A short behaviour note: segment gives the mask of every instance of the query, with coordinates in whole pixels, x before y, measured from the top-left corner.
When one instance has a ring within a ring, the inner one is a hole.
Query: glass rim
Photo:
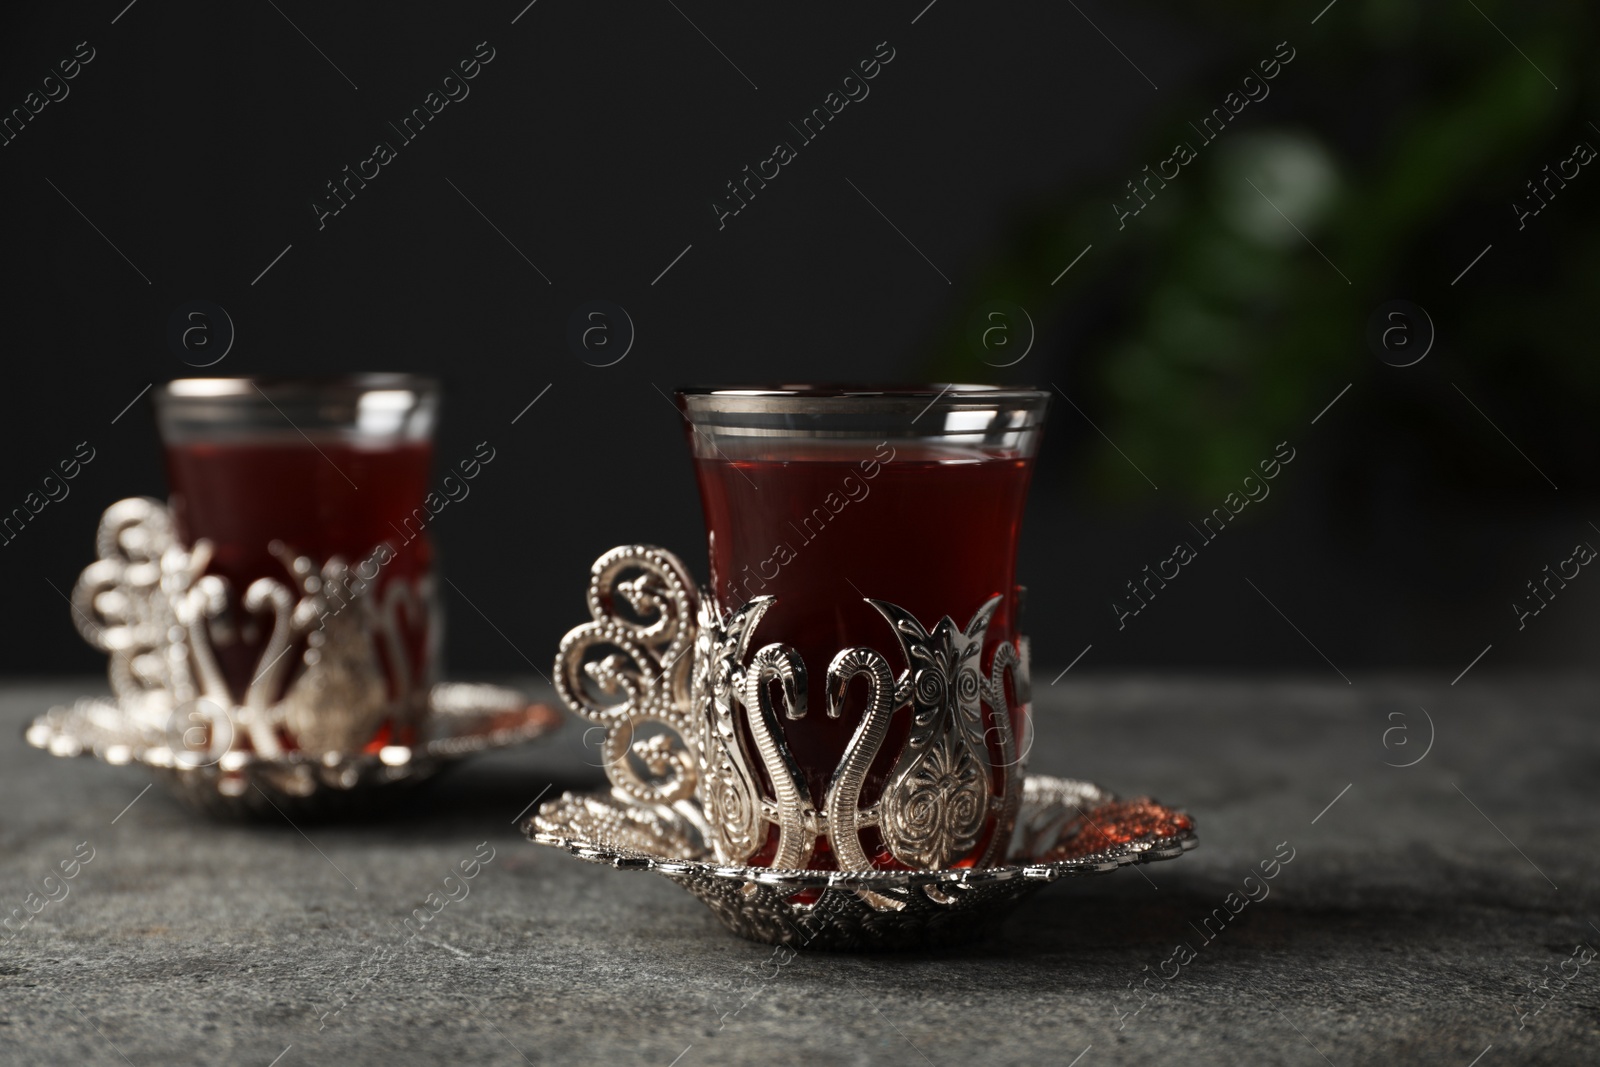
[[[975,383],[935,383],[909,384],[789,383],[765,385],[718,385],[682,386],[675,391],[683,402],[705,399],[714,410],[799,411],[810,405],[826,408],[861,408],[864,403],[877,402],[893,405],[933,399],[970,400],[990,406],[998,402],[1035,403],[1048,397],[1048,391],[1029,386],[1004,386]]]
[[[152,399],[156,404],[192,401],[223,402],[236,398],[259,400],[263,394],[269,396],[299,393],[355,393],[380,390],[410,390],[423,395],[436,394],[440,391],[440,381],[432,376],[405,372],[361,372],[345,374],[297,376],[289,375],[245,375],[226,377],[188,377],[174,379],[159,385],[152,391]]]
[[[431,438],[441,400],[441,389],[437,378],[405,373],[353,373],[316,376],[251,376],[174,379],[153,390],[151,402],[159,434],[166,444],[212,440],[295,439],[311,434],[327,434],[354,441],[415,440]]]
[[[742,439],[754,447],[771,447],[783,439],[839,442],[918,438],[991,450],[1033,452],[1051,398],[1048,392],[1034,388],[955,383],[897,384],[798,384],[688,387],[677,391],[677,405],[690,427],[697,451]]]

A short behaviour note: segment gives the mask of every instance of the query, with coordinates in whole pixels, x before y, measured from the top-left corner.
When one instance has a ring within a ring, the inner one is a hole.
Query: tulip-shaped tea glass
[[[697,791],[716,853],[724,863],[810,869],[937,869],[1002,863],[1021,798],[1028,733],[1026,647],[1019,631],[1021,592],[1014,579],[1019,528],[1048,395],[1041,391],[965,385],[900,388],[802,386],[684,389],[680,393],[709,537],[711,585],[701,615],[694,685],[695,711],[702,716]]]
[[[347,751],[410,743],[437,672],[440,625],[433,586],[427,498],[439,389],[434,381],[395,373],[328,379],[193,379],[170,382],[154,394],[158,425],[165,448],[173,532],[228,604],[190,647],[192,687],[198,695],[246,709],[249,741],[259,756],[286,751]]]

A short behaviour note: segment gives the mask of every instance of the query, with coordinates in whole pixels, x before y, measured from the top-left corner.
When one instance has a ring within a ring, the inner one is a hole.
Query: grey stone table
[[[1600,968],[1587,960],[1599,940],[1600,683],[1578,679],[1392,679],[1367,682],[1095,679],[1075,673],[1041,691],[1033,767],[1179,803],[1197,817],[1202,846],[1179,860],[1053,886],[1026,901],[997,940],[925,955],[788,955],[731,937],[702,905],[661,877],[612,871],[522,841],[512,823],[542,789],[589,788],[602,781],[576,724],[544,743],[480,759],[398,800],[387,815],[347,825],[215,824],[181,808],[139,770],[51,758],[19,740],[30,715],[98,685],[8,686],[0,699],[0,910],[7,914],[75,852],[92,855],[59,899],[0,948],[0,1063],[333,1065],[582,1063],[692,1067],[724,1063],[1070,1064],[1249,1063],[1458,1065],[1600,1062]],[[400,925],[462,860],[490,856],[467,893],[410,940]],[[1287,856],[1270,883],[1244,881],[1264,860]],[[1204,923],[1220,907],[1231,921]]]

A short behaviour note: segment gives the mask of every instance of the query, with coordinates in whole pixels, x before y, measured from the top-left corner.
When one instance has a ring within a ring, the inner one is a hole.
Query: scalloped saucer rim
[[[173,754],[170,745],[139,740],[137,726],[114,696],[81,697],[70,705],[57,705],[31,720],[22,731],[24,740],[33,747],[63,758],[91,756],[111,765],[137,764],[161,771],[198,772],[216,768],[224,772],[273,768],[341,768],[378,765],[396,768],[415,762],[447,762],[481,751],[503,748],[537,739],[559,728],[566,716],[548,704],[532,702],[515,689],[483,683],[450,682],[434,684],[429,693],[429,714],[424,723],[424,738],[413,746],[389,745],[377,750],[317,755],[296,751],[272,758],[260,758],[252,752],[234,750],[213,761],[186,760]],[[439,725],[448,723],[464,729],[438,734]],[[497,720],[515,713],[521,717],[508,723]],[[128,731],[124,739],[114,736],[118,728]],[[87,720],[98,714],[103,721],[91,724]]]
[[[1177,858],[1199,845],[1194,820],[1187,813],[1144,798],[1126,801],[1092,783],[1030,774],[1006,865],[929,871],[855,871],[789,870],[722,864],[708,856],[698,806],[686,801],[670,808],[636,804],[611,792],[567,793],[541,806],[521,827],[527,839],[621,871],[650,871],[668,878],[704,902],[729,931],[750,940],[822,950],[926,949],[969,942],[995,930],[1019,901],[1045,885],[1067,876],[1107,873],[1129,865]],[[1139,826],[1148,830],[1118,842],[1092,816],[1108,811],[1124,817],[1114,827]],[[1075,852],[1088,841],[1086,825],[1112,844]]]

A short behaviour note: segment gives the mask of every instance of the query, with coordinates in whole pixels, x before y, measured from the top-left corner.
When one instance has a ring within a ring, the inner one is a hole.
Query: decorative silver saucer
[[[417,741],[412,745],[389,744],[367,751],[318,755],[292,751],[266,758],[235,746],[216,757],[184,747],[185,737],[164,724],[158,726],[111,698],[84,698],[70,707],[59,706],[36,718],[24,732],[25,740],[35,747],[65,758],[89,754],[113,765],[139,763],[152,769],[181,799],[195,807],[220,814],[330,814],[371,795],[371,787],[426,779],[446,764],[474,752],[510,746],[538,738],[559,726],[563,717],[550,706],[529,703],[521,693],[489,684],[438,684],[429,691]]]
[[[1175,858],[1198,845],[1191,817],[1143,798],[1124,802],[1094,784],[1034,775],[1026,779],[1018,819],[1004,865],[984,868],[890,871],[785,870],[716,863],[702,809],[693,799],[669,805],[644,805],[615,794],[568,794],[545,804],[522,828],[531,841],[564,849],[577,857],[621,870],[649,870],[669,878],[705,902],[731,931],[751,940],[800,948],[843,950],[929,948],[966,942],[993,932],[1015,904],[1039,888],[1063,877],[1110,872],[1127,865]]]

